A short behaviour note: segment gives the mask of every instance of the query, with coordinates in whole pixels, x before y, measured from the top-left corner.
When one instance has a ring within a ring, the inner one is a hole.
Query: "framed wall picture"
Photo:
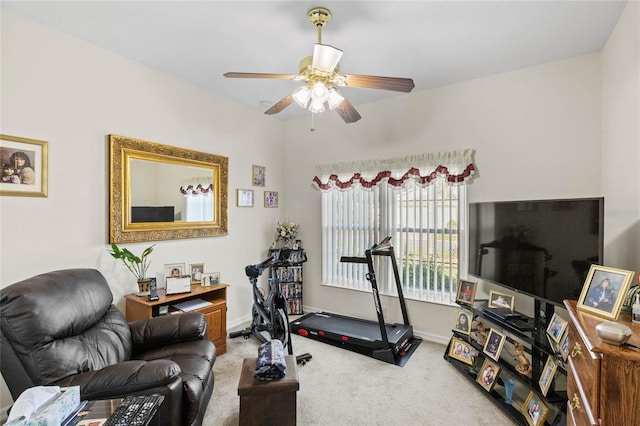
[[[469,335],[471,331],[472,315],[471,313],[463,309],[458,309],[456,312],[456,317],[454,325],[454,330],[464,334]]]
[[[453,358],[463,362],[469,365],[473,365],[474,355],[473,357],[474,352],[470,344],[464,340],[454,337],[451,340],[449,348],[449,356]]]
[[[548,356],[547,360],[540,376],[539,383],[540,389],[543,395],[546,396],[553,380],[557,369],[557,364],[552,356]]]
[[[0,180],[0,196],[16,196],[47,197],[48,191],[48,142],[6,135],[0,135],[0,163],[2,170]]]
[[[560,340],[563,336],[568,323],[555,312],[546,330],[547,333],[550,337],[555,343],[560,343]]]
[[[495,384],[499,374],[500,368],[497,364],[485,358],[482,366],[478,374],[476,381],[485,389],[490,392]]]
[[[264,207],[271,208],[278,208],[279,196],[278,192],[270,191],[264,191]]]
[[[253,186],[257,186],[264,187],[266,179],[265,178],[266,171],[266,167],[257,165],[253,165],[252,168],[252,184]]]
[[[199,263],[197,264],[190,264],[189,269],[190,269],[191,283],[192,284],[202,284],[203,276],[204,271],[205,267],[204,263]]]
[[[459,280],[457,293],[456,298],[456,303],[460,304],[469,305],[473,305],[474,301],[477,284],[476,282],[467,281],[463,280]]]
[[[511,295],[491,290],[489,295],[489,299],[488,306],[491,308],[507,308],[513,311],[514,307],[514,295]]]
[[[546,418],[548,414],[549,409],[544,403],[541,398],[532,391],[531,390],[522,407],[522,411],[528,424],[531,426],[539,426],[543,425]]]
[[[498,361],[505,341],[506,339],[506,335],[501,333],[495,329],[491,328],[489,332],[484,346],[482,351],[488,356],[494,360]]]
[[[254,207],[254,191],[245,189],[237,189],[237,207]]]
[[[170,277],[175,278],[180,278],[186,275],[186,267],[185,263],[173,263],[169,264],[164,264],[164,271],[165,279]]]
[[[623,301],[629,289],[634,272],[597,265],[591,265],[577,303],[577,309],[591,313],[612,320],[616,320],[620,312]]]

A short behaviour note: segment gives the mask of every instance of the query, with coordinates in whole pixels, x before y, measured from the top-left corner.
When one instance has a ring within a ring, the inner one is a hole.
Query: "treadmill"
[[[377,316],[377,321],[373,321],[324,312],[318,312],[310,313],[291,322],[290,327],[291,331],[306,337],[372,357],[376,359],[397,365],[403,366],[423,339],[413,335],[413,329],[409,321],[397,266],[394,250],[389,242],[391,237],[387,238],[365,251],[365,257],[354,257],[342,256],[340,261],[346,263],[366,263],[368,267],[367,279],[371,284]],[[391,259],[396,286],[403,317],[403,323],[386,324],[384,320],[376,277],[373,265],[373,256],[386,256]]]

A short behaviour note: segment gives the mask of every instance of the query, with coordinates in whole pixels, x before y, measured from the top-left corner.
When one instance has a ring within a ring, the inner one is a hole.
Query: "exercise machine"
[[[387,237],[381,242],[366,250],[364,257],[355,257],[343,256],[339,261],[347,263],[367,264],[368,270],[366,277],[371,285],[377,317],[377,321],[367,320],[324,312],[316,312],[305,315],[296,320],[292,321],[290,329],[299,335],[363,354],[396,365],[403,366],[411,355],[422,341],[420,337],[414,336],[409,320],[393,247],[389,242],[392,237]],[[373,262],[373,256],[384,256],[390,258],[403,317],[403,323],[385,324]]]
[[[290,250],[284,250],[274,251],[270,257],[258,264],[245,266],[245,273],[249,279],[252,289],[253,296],[252,317],[251,325],[245,329],[229,333],[229,338],[235,338],[241,336],[246,339],[254,336],[263,344],[275,338],[282,342],[283,348],[287,350],[289,355],[293,355],[286,299],[283,295],[278,281],[271,278],[268,279],[269,287],[268,296],[264,296],[258,284],[258,279],[267,268],[289,266],[294,263],[306,262],[306,256],[302,261],[298,258],[293,263]],[[297,363],[304,364],[312,358],[311,354],[306,353],[296,357]]]

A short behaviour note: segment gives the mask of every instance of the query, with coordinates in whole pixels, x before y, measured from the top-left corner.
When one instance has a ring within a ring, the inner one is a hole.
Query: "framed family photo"
[[[488,334],[483,350],[484,353],[491,358],[496,361],[498,361],[505,341],[506,339],[506,335],[501,333],[495,329],[492,328]]]
[[[565,334],[561,341],[559,345],[559,350],[561,354],[564,361],[566,362],[569,354],[569,333],[565,333]]]
[[[264,191],[264,207],[271,208],[277,208],[278,206],[278,192],[270,191]]]
[[[171,264],[164,264],[164,271],[165,279],[170,277],[175,278],[180,278],[186,275],[186,263],[173,263]]]
[[[513,311],[514,307],[514,296],[512,295],[491,290],[489,295],[489,299],[488,306],[491,308],[505,308],[509,309]]]
[[[616,320],[620,312],[623,301],[627,293],[635,272],[597,265],[591,265],[589,272],[587,275],[584,285],[577,303],[577,309],[591,313],[612,320]]]
[[[497,364],[485,358],[485,359],[476,380],[479,384],[489,392],[493,389],[499,374],[500,368]]]
[[[460,304],[469,305],[473,305],[474,301],[477,283],[463,280],[459,280],[458,286],[458,290],[456,296],[456,303]]]
[[[203,276],[204,271],[205,267],[204,263],[199,263],[197,264],[190,264],[190,267],[191,284],[202,284]]]
[[[546,330],[547,333],[550,337],[555,343],[559,344],[561,339],[563,336],[568,323],[555,312]]]
[[[237,207],[254,207],[254,191],[252,190],[241,189],[237,189]]]
[[[539,426],[543,425],[550,409],[543,403],[541,398],[532,391],[531,390],[522,407],[522,411],[528,424],[531,426]]]
[[[553,356],[548,356],[546,363],[540,376],[539,383],[540,389],[543,395],[546,396],[553,380],[557,369],[557,365],[554,360]]]
[[[209,272],[203,274],[202,284],[203,286],[207,286],[218,285],[220,282],[220,272]]]
[[[473,355],[474,353],[473,349],[470,344],[463,340],[455,337],[454,336],[451,340],[449,348],[449,356],[460,361],[465,363],[469,365],[473,365],[474,357]]]
[[[253,165],[252,168],[252,184],[253,186],[257,186],[264,187],[265,185],[265,181],[266,167],[257,165]]]
[[[0,182],[0,196],[16,196],[47,197],[48,191],[48,142],[6,135],[0,135],[0,164],[2,168],[2,174]]]
[[[456,318],[454,326],[454,330],[464,334],[469,335],[471,331],[472,315],[471,313],[467,311],[459,308],[456,312]]]

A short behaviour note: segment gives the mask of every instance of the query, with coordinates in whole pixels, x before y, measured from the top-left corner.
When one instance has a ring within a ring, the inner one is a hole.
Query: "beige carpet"
[[[489,425],[493,426],[512,425],[512,421],[507,417],[447,362],[443,358],[445,347],[439,344],[423,341],[404,367],[399,367],[339,348],[294,335],[293,346],[295,354],[310,352],[314,358],[305,365],[297,366],[300,386],[297,396],[297,413],[298,425],[329,425],[333,426],[350,425]],[[246,340],[241,337],[227,340],[227,354],[218,357],[214,367],[215,381],[214,391],[203,424],[207,426],[238,426],[239,402],[237,387],[243,358],[257,357],[258,341],[254,338]]]

